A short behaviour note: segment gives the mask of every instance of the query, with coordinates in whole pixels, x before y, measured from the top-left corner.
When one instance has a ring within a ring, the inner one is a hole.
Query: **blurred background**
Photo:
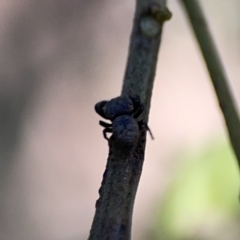
[[[99,117],[94,111],[94,104],[101,100],[110,99],[119,95],[124,74],[134,9],[134,1],[54,0],[0,0],[0,183],[0,240],[84,240],[88,237],[95,209],[95,205],[108,153],[107,144],[102,135],[102,128],[98,125]],[[150,115],[149,125],[155,137],[154,141],[148,139],[144,166],[135,204],[133,220],[133,240],[179,239],[183,240],[218,239],[240,239],[239,223],[240,211],[238,203],[239,187],[239,177],[235,158],[229,145],[223,120],[203,60],[179,2],[175,0],[169,0],[168,5],[173,14],[173,19],[165,24],[154,87]],[[240,17],[239,12],[240,4],[238,0],[221,1],[215,0],[201,1],[226,69],[234,95],[239,104],[240,98],[239,70],[240,58]]]

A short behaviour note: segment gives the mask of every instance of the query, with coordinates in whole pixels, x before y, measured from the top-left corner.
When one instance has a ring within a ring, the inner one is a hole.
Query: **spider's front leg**
[[[133,111],[133,115],[131,115],[135,118],[137,118],[143,113],[144,109],[144,105],[141,102],[141,100],[139,96],[137,95],[133,96],[130,97],[130,98],[132,102],[134,107]]]
[[[112,124],[110,123],[105,122],[100,120],[99,123],[100,126],[107,128],[111,128],[112,126]]]
[[[99,123],[100,126],[104,127],[103,134],[104,138],[107,140],[109,140],[108,136],[107,138],[107,133],[112,133],[112,124],[110,123],[105,122],[100,120]]]
[[[144,109],[143,103],[142,105],[141,103],[133,114],[133,117],[136,119],[143,113]]]
[[[107,137],[107,133],[112,133],[112,128],[105,128],[103,131],[103,135],[106,140],[109,141],[109,138]]]
[[[144,120],[142,120],[138,122],[139,128],[140,129],[146,128],[144,129],[147,131],[148,131],[152,139],[153,140],[154,140],[154,136],[153,136],[152,132],[148,126],[148,124],[143,121]]]

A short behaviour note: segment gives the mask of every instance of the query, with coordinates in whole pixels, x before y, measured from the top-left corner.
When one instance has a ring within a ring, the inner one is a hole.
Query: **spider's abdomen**
[[[113,136],[118,143],[124,145],[135,145],[136,141],[137,142],[139,135],[139,127],[137,121],[131,116],[127,115],[123,115],[118,117],[113,121],[112,128]]]

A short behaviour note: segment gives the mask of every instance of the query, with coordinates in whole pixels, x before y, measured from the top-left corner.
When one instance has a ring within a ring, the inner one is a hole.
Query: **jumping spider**
[[[112,136],[119,142],[125,144],[132,144],[136,142],[139,136],[139,132],[144,126],[146,130],[148,130],[153,140],[152,134],[146,123],[145,124],[142,120],[138,122],[137,118],[144,112],[144,107],[138,95],[135,96],[125,97],[122,96],[114,98],[109,101],[101,101],[95,105],[95,111],[102,117],[111,121],[113,123],[108,123],[100,120],[99,123],[104,128],[103,133],[104,139],[109,140],[106,133],[112,133]]]

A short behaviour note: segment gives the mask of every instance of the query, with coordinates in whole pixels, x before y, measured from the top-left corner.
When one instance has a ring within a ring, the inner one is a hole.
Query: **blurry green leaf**
[[[154,229],[157,237],[156,239],[192,239],[187,237],[196,235],[193,239],[197,239],[198,233],[201,235],[201,231],[206,231],[219,227],[226,222],[233,221],[239,214],[239,204],[238,200],[239,188],[239,173],[236,161],[231,149],[227,143],[215,143],[208,144],[208,147],[197,153],[188,154],[181,162],[183,165],[179,167],[179,171],[176,177],[171,184],[163,202],[158,208],[156,216]],[[164,234],[167,238],[162,238]]]

